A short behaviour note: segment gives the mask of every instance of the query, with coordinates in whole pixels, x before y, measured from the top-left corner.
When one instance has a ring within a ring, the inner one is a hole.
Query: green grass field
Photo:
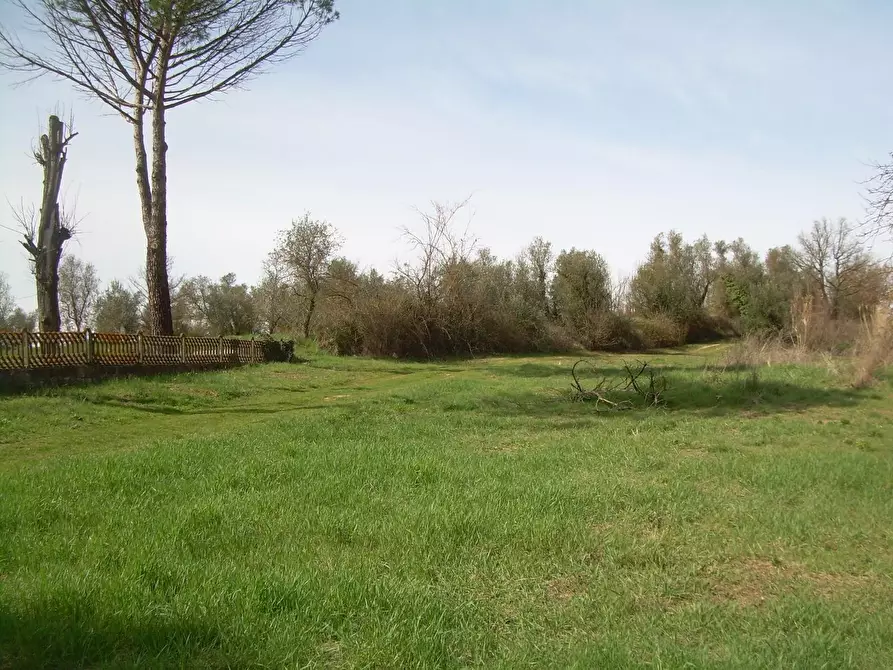
[[[112,382],[0,399],[0,668],[260,667],[426,668],[893,668],[893,381],[889,376],[870,389],[854,391],[824,366],[775,366],[752,370],[717,367],[721,346],[647,356],[669,379],[666,408],[597,413],[593,404],[569,402],[571,357],[504,358],[451,363],[418,364],[313,356],[309,363],[272,365],[215,373]],[[588,377],[618,373],[617,356],[597,356]]]

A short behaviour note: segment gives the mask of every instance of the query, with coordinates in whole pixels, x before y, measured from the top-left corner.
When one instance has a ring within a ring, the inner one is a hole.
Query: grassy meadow
[[[221,372],[126,380],[0,397],[0,668],[464,668],[893,668],[893,377],[857,391],[830,365],[723,365],[723,345],[637,356],[664,371],[666,407],[606,412],[568,398],[574,356],[503,358],[424,364],[312,355],[305,363],[266,365]],[[582,374],[586,383],[619,374],[621,356],[600,354]]]

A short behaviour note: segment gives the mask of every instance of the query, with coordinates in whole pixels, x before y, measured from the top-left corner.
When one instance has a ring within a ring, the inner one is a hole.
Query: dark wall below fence
[[[41,387],[84,384],[114,378],[142,376],[154,376],[187,372],[222,370],[238,367],[232,363],[190,363],[185,364],[147,366],[139,365],[105,366],[94,366],[82,365],[62,367],[12,370],[0,370],[0,393],[15,393]]]

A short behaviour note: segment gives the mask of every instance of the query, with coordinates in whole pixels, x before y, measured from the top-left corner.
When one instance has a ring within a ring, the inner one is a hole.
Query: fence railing
[[[262,341],[224,338],[179,336],[163,336],[117,333],[95,333],[87,330],[83,332],[0,332],[0,370],[14,370],[94,365],[99,366],[142,365],[147,366],[193,364],[238,364],[263,362],[265,358],[264,347]]]

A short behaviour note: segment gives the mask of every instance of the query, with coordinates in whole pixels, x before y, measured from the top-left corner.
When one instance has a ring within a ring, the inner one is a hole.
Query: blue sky
[[[893,65],[886,47],[893,22],[893,3],[835,0],[772,2],[525,2],[520,0],[439,2],[338,0],[342,16],[303,56],[252,82],[247,89],[175,110],[169,117],[169,248],[178,273],[220,275],[233,270],[242,281],[254,282],[277,231],[307,210],[337,226],[347,238],[344,253],[361,264],[387,270],[403,251],[398,229],[417,221],[412,207],[473,195],[473,232],[495,252],[510,257],[537,234],[557,246],[592,248],[605,255],[617,273],[630,273],[656,233],[674,227],[689,237],[744,238],[760,251],[790,242],[817,217],[862,217],[861,182],[872,173],[866,165],[893,150]],[[71,146],[64,185],[68,199],[77,198],[83,233],[69,251],[95,263],[103,280],[131,276],[143,259],[144,239],[138,214],[129,126],[107,109],[73,93],[68,85],[45,80],[13,89],[14,77],[0,74],[0,198],[37,202],[41,175],[27,151],[47,113],[59,104],[74,112],[79,135]],[[33,289],[24,254],[13,233],[0,228],[0,264],[22,305],[33,306]],[[0,226],[15,227],[9,209],[0,206]],[[0,22],[10,22],[10,9],[3,7]]]

